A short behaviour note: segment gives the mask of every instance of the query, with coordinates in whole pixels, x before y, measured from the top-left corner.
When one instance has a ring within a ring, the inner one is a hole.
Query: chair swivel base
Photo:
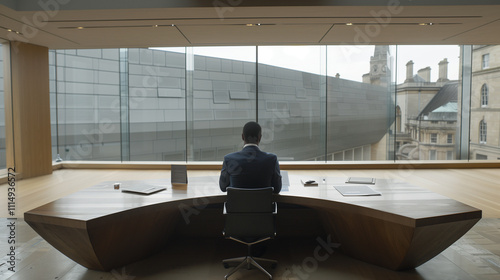
[[[231,270],[225,277],[225,279],[227,279],[238,270],[243,267],[246,266],[247,269],[251,269],[252,265],[253,266],[257,268],[264,273],[270,278],[268,279],[272,279],[272,275],[261,266],[257,261],[261,262],[271,263],[271,268],[275,268],[277,264],[277,261],[268,259],[246,256],[247,257],[242,257],[234,258],[223,260],[223,264],[225,268],[229,268],[230,267],[228,263],[232,263],[234,262],[239,263],[236,267]]]

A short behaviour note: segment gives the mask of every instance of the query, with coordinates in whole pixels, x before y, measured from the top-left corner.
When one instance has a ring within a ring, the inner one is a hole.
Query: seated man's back
[[[223,166],[221,172],[219,183],[222,191],[226,191],[226,187],[256,188],[269,187],[273,187],[275,193],[279,193],[281,189],[281,178],[278,159],[276,155],[261,151],[258,146],[261,138],[261,126],[254,122],[249,122],[244,127],[242,137],[245,143],[244,147],[241,151],[229,154],[224,157]]]

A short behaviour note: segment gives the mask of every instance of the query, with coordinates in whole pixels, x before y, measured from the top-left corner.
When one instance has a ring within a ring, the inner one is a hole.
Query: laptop
[[[122,186],[121,189],[122,192],[141,194],[147,195],[166,190],[166,187],[162,186],[148,185],[138,185],[134,186]]]

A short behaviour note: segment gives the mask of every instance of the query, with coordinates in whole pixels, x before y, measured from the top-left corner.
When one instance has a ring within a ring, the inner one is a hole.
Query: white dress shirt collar
[[[246,144],[242,147],[245,148],[249,146],[254,146],[258,148],[259,146],[257,144],[249,143],[247,144]]]

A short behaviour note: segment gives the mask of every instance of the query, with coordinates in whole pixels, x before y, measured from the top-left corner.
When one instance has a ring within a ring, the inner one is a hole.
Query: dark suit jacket
[[[255,188],[270,187],[274,187],[274,193],[279,193],[281,190],[282,184],[278,160],[275,154],[263,152],[256,146],[248,146],[240,151],[229,154],[224,157],[219,183],[221,189],[224,193],[227,187]]]

